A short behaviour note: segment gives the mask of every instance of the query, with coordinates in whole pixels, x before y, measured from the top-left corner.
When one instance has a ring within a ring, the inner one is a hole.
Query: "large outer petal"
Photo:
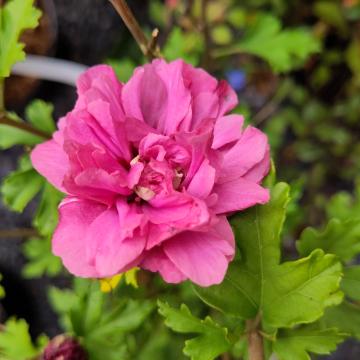
[[[66,192],[63,186],[64,177],[69,167],[69,163],[68,158],[66,154],[58,143],[53,140],[50,140],[41,144],[40,144],[35,147],[31,154],[31,160],[34,167],[39,173],[43,176],[54,186],[62,192]]]
[[[100,277],[108,277],[124,271],[133,265],[141,254],[145,246],[145,236],[141,235],[140,229],[142,222],[142,215],[137,212],[135,205],[128,205],[124,200],[119,200],[116,208],[109,209],[104,212],[92,222],[88,229],[86,238],[87,254],[88,262],[93,263]]]
[[[121,102],[121,94],[123,86],[117,79],[113,69],[109,66],[105,65],[99,65],[91,68],[80,76],[77,85],[79,96],[74,111],[85,110],[90,116],[84,118],[91,129],[92,128],[101,141],[114,149],[116,154],[130,161],[130,152],[124,128],[125,117],[123,108]]]
[[[201,200],[192,197],[185,193],[174,193],[173,195],[163,198],[155,198],[151,200],[149,205],[143,206],[143,210],[149,222],[147,249],[150,249],[178,233],[184,231],[208,225],[211,219],[206,204]]]
[[[214,128],[214,137],[212,145],[212,149],[218,149],[222,147],[240,139],[242,134],[242,128],[244,121],[244,117],[240,115],[230,115],[219,118],[216,122]]]
[[[144,121],[151,127],[163,134],[170,134],[176,132],[180,124],[184,120],[191,109],[191,96],[189,90],[185,88],[182,72],[184,62],[180,60],[172,62],[168,64],[162,60],[156,60],[152,63],[136,70],[135,74],[132,78],[124,87],[122,94],[122,99],[125,111],[127,117],[135,118]]]
[[[84,200],[77,198],[66,198],[59,207],[60,215],[60,221],[53,238],[53,250],[54,254],[61,257],[65,266],[72,274],[82,277],[107,277],[126,270],[135,265],[145,246],[145,237],[141,235],[142,216],[132,207],[123,202],[118,203],[117,208],[109,208],[96,202]]]
[[[186,276],[182,273],[181,273],[164,252],[161,247],[156,247],[146,253],[144,259],[140,265],[141,268],[154,272],[159,272],[162,277],[166,282],[171,283],[179,283],[186,280]]]
[[[253,127],[246,128],[238,142],[231,148],[223,152],[223,163],[218,182],[226,182],[237,179],[245,175],[248,171],[261,162],[266,156],[268,149],[268,143],[267,136],[259,130]]]
[[[85,239],[88,228],[95,219],[106,210],[105,206],[97,203],[76,198],[67,198],[60,204],[59,211],[60,216],[58,225],[53,237],[52,244],[53,253],[61,258],[65,267],[74,275],[82,277],[99,277],[94,265],[87,262],[86,251],[86,246]]]
[[[217,214],[222,214],[242,210],[257,204],[264,204],[268,202],[270,198],[269,191],[256,183],[240,178],[224,183],[215,185],[213,190],[218,196],[218,201],[211,209]]]
[[[221,224],[215,227],[214,231],[204,232],[186,232],[176,235],[175,237],[164,243],[163,248],[170,261],[176,266],[179,271],[196,284],[205,287],[221,283],[226,273],[229,261],[232,259],[234,252],[234,241],[232,233],[229,229],[229,225],[223,223],[228,221],[224,218],[220,218]]]

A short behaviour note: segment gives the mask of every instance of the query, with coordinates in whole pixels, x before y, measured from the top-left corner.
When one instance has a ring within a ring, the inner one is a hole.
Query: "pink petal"
[[[100,277],[108,277],[124,271],[131,265],[133,265],[141,254],[145,245],[145,237],[141,236],[139,232],[135,232],[142,222],[142,215],[137,213],[135,206],[130,206],[123,201],[119,201],[117,207],[106,210],[95,219],[88,228],[86,239],[87,253],[87,262],[95,264],[96,269]]]
[[[54,186],[62,192],[67,192],[63,186],[64,177],[69,168],[69,162],[68,158],[66,154],[63,150],[60,145],[53,140],[50,140],[41,144],[40,144],[35,147],[31,154],[31,160],[34,167],[38,172],[42,175]]]
[[[223,80],[219,82],[219,85],[217,89],[217,93],[219,97],[220,107],[218,116],[222,116],[230,111],[236,107],[238,103],[238,98],[235,91],[234,91],[226,81]]]
[[[67,198],[59,205],[59,223],[53,237],[52,244],[53,253],[57,256],[61,257],[64,265],[73,275],[83,277],[98,277],[98,274],[93,264],[88,263],[86,257],[86,244],[85,239],[87,230],[91,223],[102,213],[107,209],[101,204],[76,198]]]
[[[211,119],[215,119],[219,112],[219,100],[217,94],[208,92],[203,92],[193,98],[192,111],[192,121],[190,130],[195,130],[200,123],[205,120]]]
[[[243,116],[237,115],[229,115],[220,118],[216,121],[214,129],[214,137],[212,147],[214,149],[218,149],[225,145],[233,142],[239,140],[242,134],[242,128],[244,121]]]
[[[147,252],[144,259],[140,265],[142,268],[154,272],[159,272],[164,280],[168,283],[179,283],[186,280],[186,276],[180,272],[177,268],[171,261],[164,252],[161,247],[157,247]]]
[[[206,199],[212,191],[215,181],[216,169],[209,164],[209,160],[205,159],[198,170],[194,175],[187,188],[187,192],[191,195],[200,199]]]
[[[185,232],[177,235],[164,243],[163,248],[165,253],[178,269],[188,278],[195,283],[201,286],[205,287],[221,283],[223,280],[227,270],[229,261],[228,257],[232,255],[234,250],[227,241],[219,237],[206,232],[196,232]]]
[[[168,98],[169,95],[164,82],[157,73],[154,64],[144,65],[144,71],[139,88],[139,99],[142,115],[144,120],[148,125],[161,131],[163,131],[163,125],[166,121],[167,114]]]
[[[167,93],[167,107],[165,120],[162,124],[159,120],[157,128],[164,134],[171,134],[176,132],[185,117],[186,117],[190,110],[191,102],[192,101],[190,91],[185,86],[182,72],[184,64],[183,60],[177,60],[167,64],[164,60],[155,60],[153,63],[159,76],[165,84]]]
[[[121,121],[115,121],[111,115],[110,104],[100,99],[98,99],[90,103],[87,108],[88,112],[93,116],[88,118],[88,124],[94,131],[99,138],[108,148],[112,148],[115,153],[127,160],[130,160],[130,151],[125,132],[125,124]]]
[[[269,172],[271,164],[270,157],[270,149],[268,145],[268,148],[262,161],[257,164],[246,173],[243,177],[244,179],[258,183],[260,183]]]
[[[220,175],[219,182],[224,182],[236,179],[244,175],[252,168],[264,159],[268,146],[267,136],[259,130],[253,127],[247,127],[238,142],[229,150],[224,153],[223,164]]]
[[[144,121],[142,110],[140,104],[140,99],[139,97],[142,79],[144,75],[144,67],[140,67],[135,70],[133,75],[129,81],[125,84],[122,90],[121,96],[121,100],[124,108],[125,114],[127,118],[132,118],[136,119],[140,121]]]
[[[218,85],[218,81],[212,76],[204,70],[200,68],[195,68],[191,65],[184,63],[183,70],[183,75],[188,84],[186,85],[190,88],[192,96],[194,97],[203,92],[214,92]]]
[[[210,220],[210,216],[206,204],[202,201],[185,194],[177,193],[171,196],[162,199],[156,198],[151,200],[149,205],[144,205],[143,210],[149,221],[148,240],[146,248],[150,249],[181,231],[204,226],[208,224]]]
[[[139,144],[140,140],[150,133],[158,134],[158,131],[150,126],[144,122],[134,118],[127,118],[125,124],[125,129],[127,136],[128,141],[135,143],[137,145]]]
[[[224,183],[215,185],[213,191],[218,194],[218,202],[211,209],[217,214],[230,213],[230,212],[242,210],[257,204],[264,204],[268,202],[270,197],[268,190],[253,182],[241,178]]]

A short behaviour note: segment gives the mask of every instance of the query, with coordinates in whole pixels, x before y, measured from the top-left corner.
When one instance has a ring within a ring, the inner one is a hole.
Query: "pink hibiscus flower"
[[[121,84],[110,67],[103,65],[93,67],[82,75],[78,82],[78,99],[74,109],[59,121],[59,129],[51,140],[37,146],[31,156],[34,167],[56,187],[68,195],[59,207],[60,220],[53,237],[53,253],[61,257],[66,268],[75,275],[81,277],[108,277],[136,266],[161,274],[166,282],[176,283],[189,279],[202,287],[222,282],[235,250],[234,235],[225,215],[269,201],[269,191],[261,187],[260,183],[269,170],[269,148],[266,136],[254,127],[243,128],[243,116],[226,114],[237,105],[237,96],[225,81],[218,81],[203,70],[194,68],[180,60],[170,63],[156,59],[152,64],[138,68],[128,83]]]

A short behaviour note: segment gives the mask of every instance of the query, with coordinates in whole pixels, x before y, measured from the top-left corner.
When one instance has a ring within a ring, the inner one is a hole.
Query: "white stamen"
[[[142,199],[146,201],[148,201],[152,199],[155,195],[155,192],[148,188],[140,186],[136,186],[135,189],[136,194]]]

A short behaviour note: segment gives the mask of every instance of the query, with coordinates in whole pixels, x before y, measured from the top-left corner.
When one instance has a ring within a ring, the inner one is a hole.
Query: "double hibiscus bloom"
[[[53,252],[61,257],[66,268],[76,276],[101,278],[112,276],[136,266],[161,274],[166,282],[176,283],[189,279],[202,287],[220,283],[235,252],[234,236],[226,216],[232,213],[269,200],[269,191],[259,185],[269,170],[269,148],[266,136],[254,127],[243,128],[243,117],[238,115],[225,115],[237,105],[237,96],[225,81],[218,81],[203,70],[194,68],[180,60],[170,63],[156,59],[152,64],[138,68],[126,84],[119,83],[111,67],[103,65],[93,67],[82,75],[78,82],[78,99],[74,109],[61,119],[53,139],[37,146],[31,156],[34,167],[67,197],[59,206],[60,220],[53,237]]]

